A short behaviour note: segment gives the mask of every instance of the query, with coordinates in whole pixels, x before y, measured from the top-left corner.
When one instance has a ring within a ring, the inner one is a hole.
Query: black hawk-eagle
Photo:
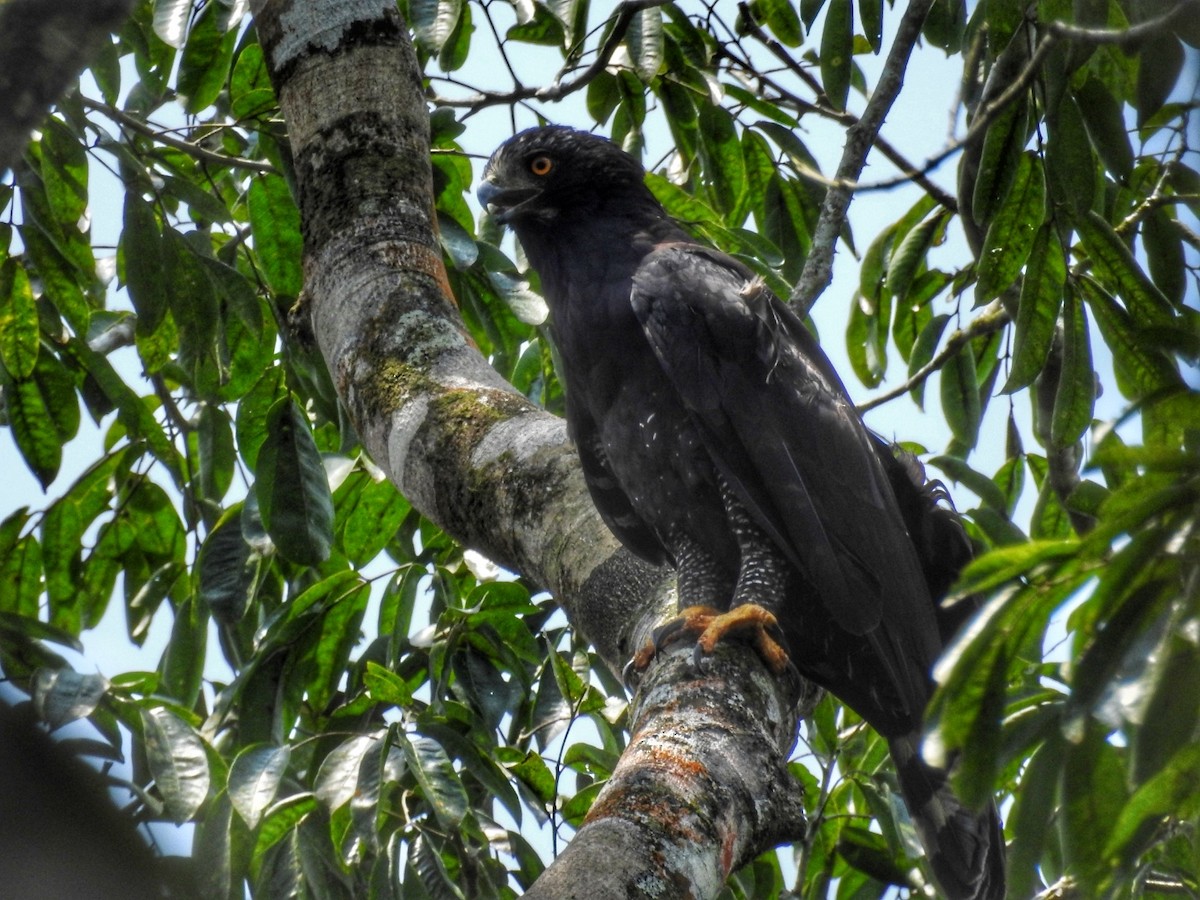
[[[802,674],[831,691],[888,739],[901,789],[941,890],[952,899],[1003,897],[1003,840],[996,810],[968,811],[950,792],[944,772],[925,763],[918,752],[923,712],[932,691],[930,669],[960,616],[936,604],[971,553],[960,524],[913,460],[899,457],[863,424],[832,366],[800,319],[740,262],[699,242],[668,214],[645,184],[642,164],[605,138],[553,125],[524,131],[503,144],[488,161],[478,197],[493,216],[512,228],[541,281],[565,383],[567,423],[598,511],[623,544],[645,560],[676,567],[682,616],[669,632],[699,633],[706,649],[727,633],[751,631],[764,658],[778,671],[790,660]]]

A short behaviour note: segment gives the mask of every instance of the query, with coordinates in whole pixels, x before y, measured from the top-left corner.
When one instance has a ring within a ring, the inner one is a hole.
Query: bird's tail
[[[926,763],[918,752],[919,734],[889,739],[891,754],[896,767],[902,793],[942,894],[950,900],[1003,900],[1005,893],[1005,868],[1002,823],[993,803],[978,813],[967,809],[951,791],[945,772]]]

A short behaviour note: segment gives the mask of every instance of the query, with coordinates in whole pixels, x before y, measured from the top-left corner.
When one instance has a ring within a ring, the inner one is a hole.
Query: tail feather
[[[1005,895],[1004,843],[1001,822],[994,804],[979,812],[969,810],[952,794],[945,772],[927,764],[918,753],[918,734],[889,739],[890,750],[897,769],[901,790],[941,892],[950,900],[1002,900]]]

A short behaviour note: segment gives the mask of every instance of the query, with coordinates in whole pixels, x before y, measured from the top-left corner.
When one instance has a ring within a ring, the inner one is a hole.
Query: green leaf
[[[1180,222],[1170,216],[1164,208],[1152,209],[1143,221],[1141,236],[1149,265],[1151,280],[1176,307],[1182,304],[1187,288],[1187,267],[1183,245],[1183,230]]]
[[[187,20],[192,7],[192,0],[154,0],[153,29],[158,38],[168,45],[177,49],[182,47],[185,39]]]
[[[326,473],[306,416],[291,397],[284,397],[274,404],[267,416],[266,437],[259,450],[255,487],[264,526],[281,553],[294,562],[307,565],[316,565],[328,558],[333,538],[334,510]]]
[[[74,380],[58,359],[46,352],[38,357],[32,377],[18,380],[4,379],[4,401],[13,437],[23,457],[44,488],[54,481],[61,463],[63,445],[77,432],[80,416]]]
[[[52,116],[45,120],[41,144],[42,156],[41,174],[50,210],[59,223],[72,225],[80,220],[87,211],[88,200],[87,153],[79,138],[66,124],[56,117]]]
[[[964,570],[955,589],[956,595],[987,592],[1027,573],[1043,564],[1052,563],[1075,554],[1079,548],[1076,540],[1050,540],[1046,541],[1035,541],[1015,546],[994,549],[971,562]]]
[[[913,345],[909,359],[908,374],[910,378],[926,365],[932,361],[943,333],[950,320],[950,316],[946,314],[939,314],[932,317],[919,333]],[[918,407],[923,407],[925,382],[923,381],[913,387],[910,393]]]
[[[1096,269],[1115,289],[1138,325],[1171,328],[1174,324],[1174,315],[1169,301],[1140,267],[1129,248],[1106,220],[1095,212],[1089,211],[1075,219],[1074,223]]]
[[[1127,799],[1124,776],[1115,748],[1107,741],[1104,731],[1097,722],[1090,722],[1085,738],[1077,744],[1067,744],[1061,776],[1062,815],[1058,823],[1067,867],[1089,894],[1095,895],[1108,870],[1103,854],[1115,822]]]
[[[1178,627],[1169,630],[1160,646],[1153,654],[1147,673],[1138,681],[1147,694],[1140,726],[1134,734],[1131,773],[1133,784],[1140,784],[1157,775],[1170,765],[1175,754],[1193,742],[1200,715],[1200,703],[1191,691],[1183,687],[1200,685],[1200,650]],[[1145,586],[1157,594],[1152,605],[1164,605],[1175,597],[1174,584],[1168,582]],[[1125,603],[1134,605],[1145,599],[1140,593],[1130,597]]]
[[[197,877],[197,892],[202,897],[227,900],[241,900],[245,894],[244,881],[249,871],[251,842],[248,832],[241,820],[233,815],[233,808],[228,794],[221,790],[209,805],[195,830],[193,841],[193,860]]]
[[[239,752],[230,767],[227,792],[233,807],[251,829],[256,828],[263,815],[277,794],[290,758],[290,747],[264,744],[257,744],[245,748]]]
[[[215,290],[203,264],[186,237],[173,229],[166,229],[162,246],[163,260],[170,286],[167,295],[172,316],[180,331],[180,359],[192,367],[213,355],[218,331],[219,311]]]
[[[96,708],[109,688],[109,681],[100,674],[82,674],[69,669],[52,670],[43,668],[35,674],[32,687],[32,700],[39,717],[53,729],[90,715]]]
[[[167,814],[177,823],[186,822],[194,816],[208,795],[210,780],[210,773],[203,741],[193,728],[168,709],[158,706],[141,709],[146,758],[157,789],[162,796]]]
[[[880,53],[882,46],[883,4],[882,0],[859,0],[859,18],[866,38],[872,50],[876,54]]]
[[[1066,259],[1054,224],[1046,221],[1039,230],[1031,250],[1021,291],[1015,328],[1013,358],[1010,374],[1000,393],[1012,393],[1031,384],[1041,372],[1050,351],[1062,302],[1066,275]]]
[[[6,257],[0,267],[0,361],[11,377],[18,380],[29,379],[33,374],[39,351],[39,327],[37,311],[28,275],[17,257]]]
[[[252,471],[256,469],[259,450],[267,435],[268,414],[283,395],[284,371],[279,366],[267,369],[238,405],[236,428],[237,443],[241,457]]]
[[[876,387],[882,382],[887,366],[886,344],[888,324],[877,305],[858,294],[853,300],[847,327],[846,338],[847,351],[853,368],[860,381],[868,387]]]
[[[297,297],[302,287],[302,275],[300,265],[302,250],[299,214],[287,185],[281,176],[264,174],[251,182],[248,198],[250,222],[257,259],[273,293],[289,297]]]
[[[334,498],[336,510],[335,531],[340,537],[340,550],[356,565],[362,565],[374,558],[395,536],[397,530],[411,509],[410,505],[388,480],[375,481],[366,476],[368,480],[349,505],[339,505],[337,494]]]
[[[757,0],[752,6],[752,11],[767,27],[783,45],[794,48],[802,45],[804,37],[802,25],[794,4],[788,0]]]
[[[1051,426],[1051,444],[1055,447],[1067,447],[1076,443],[1091,425],[1095,398],[1095,376],[1092,365],[1088,328],[1082,300],[1069,288],[1064,298],[1063,311],[1064,346],[1062,367],[1055,396]]]
[[[728,213],[735,209],[745,188],[746,177],[743,154],[732,116],[724,108],[711,104],[704,104],[699,107],[699,121],[701,136],[698,147],[704,166],[707,186],[714,197],[719,210]]]
[[[462,4],[459,16],[451,33],[438,54],[438,65],[444,72],[453,72],[460,68],[466,61],[470,46],[470,40],[474,30],[470,4]]]
[[[929,43],[949,54],[957,53],[961,47],[967,19],[965,0],[934,0],[930,8],[923,27],[923,35]]]
[[[625,40],[631,60],[640,79],[644,82],[648,82],[658,74],[663,62],[663,31],[661,9],[656,6],[634,12],[627,31]]]
[[[261,47],[257,44],[249,44],[240,50],[229,82],[230,104],[230,112],[237,120],[246,120],[258,117],[267,113],[277,105],[274,93],[263,57]]]
[[[824,5],[825,0],[801,0],[800,5],[800,13],[805,27],[811,29],[813,23]]]
[[[1132,171],[1134,158],[1124,117],[1122,105],[1110,90],[1097,77],[1091,77],[1080,87],[1075,90],[1075,96],[1092,140],[1107,168],[1118,179],[1124,180]]]
[[[438,54],[454,32],[464,5],[463,0],[411,0],[408,4],[409,23],[413,29],[417,41],[421,48],[432,55]]]
[[[363,674],[363,682],[371,699],[377,703],[403,708],[411,707],[413,700],[412,693],[406,682],[392,671],[372,661],[368,661]]]
[[[126,192],[124,211],[124,224],[121,236],[120,252],[125,282],[138,317],[137,328],[139,334],[149,335],[157,331],[169,307],[170,280],[164,257],[165,249],[157,218],[152,207],[134,189]]]
[[[887,266],[886,281],[886,289],[900,301],[904,300],[918,270],[924,263],[928,252],[949,215],[946,210],[938,210],[913,228],[907,233],[893,252]]]
[[[1184,61],[1184,49],[1178,38],[1168,32],[1161,32],[1152,36],[1142,45],[1138,60],[1136,95],[1137,120],[1139,128],[1159,111],[1178,84]]]
[[[1045,215],[1045,180],[1040,159],[1031,152],[1022,154],[1017,163],[1012,185],[989,225],[978,263],[975,306],[982,306],[998,296],[1015,281],[1031,252]]]
[[[236,30],[224,30],[221,18],[227,14],[221,3],[206,3],[192,22],[181,57],[176,86],[178,93],[183,97],[185,109],[190,113],[197,114],[213,104],[225,87],[238,34]]]
[[[181,704],[190,707],[194,706],[202,688],[209,624],[209,617],[194,596],[189,596],[176,609],[169,642],[160,661],[161,684],[160,692],[173,698]]]
[[[182,485],[183,481],[178,454],[149,407],[147,402],[138,397],[113,367],[108,358],[94,351],[86,342],[74,337],[63,348],[95,382],[118,411],[118,419],[131,437],[144,441],[155,458],[164,465],[171,474],[176,485]]]
[[[32,618],[37,618],[39,600],[42,594],[43,562],[41,545],[34,534],[28,534],[11,543],[0,547],[0,583],[7,587],[0,595],[0,610]],[[14,524],[14,517],[22,514],[20,509],[6,520],[5,525]]]
[[[200,485],[202,496],[217,503],[224,497],[232,482],[234,470],[235,458],[232,424],[224,408],[205,403],[200,410],[196,430]]]
[[[197,571],[199,583],[198,595],[217,621],[228,626],[236,625],[242,618],[254,595],[259,565],[257,556],[244,538],[241,524],[242,507],[239,503],[226,511],[204,540],[197,560]]]
[[[458,774],[441,745],[433,739],[418,735],[402,741],[402,749],[416,778],[422,794],[442,826],[453,833],[459,829],[470,807],[469,800]]]
[[[317,798],[332,813],[350,801],[358,788],[359,774],[363,759],[368,752],[377,751],[382,745],[380,733],[368,735],[357,735],[341,743],[325,757],[321,764],[314,782],[314,792]]]
[[[941,371],[940,386],[943,413],[954,437],[968,448],[974,448],[978,437],[982,408],[973,348],[968,342],[946,364]]]
[[[1083,117],[1075,97],[1068,93],[1062,97],[1055,114],[1048,122],[1049,134],[1046,149],[1047,178],[1050,183],[1050,193],[1056,203],[1066,203],[1071,209],[1082,212],[1092,207],[1100,174],[1097,170],[1096,159]]]
[[[1007,495],[999,486],[984,474],[972,468],[963,460],[953,456],[942,455],[930,458],[929,463],[940,469],[954,481],[962,484],[976,494],[985,504],[1002,513],[1006,512],[1009,506]]]
[[[971,215],[977,224],[988,225],[1006,199],[1021,164],[1028,127],[1028,106],[1025,98],[1020,98],[1000,112],[987,130],[982,149],[971,202]]]
[[[822,88],[831,105],[837,109],[845,109],[851,77],[853,46],[853,9],[851,0],[829,0],[829,7],[821,34],[820,65]]]
[[[1040,883],[1037,871],[1043,856],[1045,840],[1053,820],[1046,812],[1056,806],[1057,784],[1062,764],[1063,740],[1055,734],[1032,755],[1022,775],[1018,789],[1014,791],[1014,804],[1007,818],[1007,829],[1012,836],[1007,857],[1010,895],[1023,897],[1034,896]]]
[[[1200,798],[1200,744],[1193,743],[1180,749],[1166,767],[1140,787],[1121,808],[1104,847],[1103,855],[1106,859],[1129,856],[1126,847],[1135,841],[1144,828],[1156,826],[1165,816],[1185,820],[1196,817]]]
[[[1156,346],[1147,339],[1143,330],[1137,327],[1129,313],[1090,279],[1083,279],[1080,283],[1083,294],[1105,341],[1112,352],[1114,370],[1118,386],[1127,397],[1139,399],[1180,385],[1181,378],[1173,362]]]

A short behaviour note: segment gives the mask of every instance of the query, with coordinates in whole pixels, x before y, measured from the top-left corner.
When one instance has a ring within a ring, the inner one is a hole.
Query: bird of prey
[[[914,460],[902,459],[863,425],[832,366],[802,322],[742,263],[697,241],[669,215],[645,184],[642,164],[602,137],[551,125],[524,131],[499,146],[487,164],[478,196],[485,209],[514,230],[531,265],[539,273],[565,381],[567,421],[594,501],[606,523],[626,547],[646,560],[676,567],[682,611],[670,633],[697,632],[706,651],[727,634],[748,631],[765,660],[778,671],[790,662],[857,712],[888,740],[901,789],[941,890],[955,900],[1004,896],[1003,839],[996,810],[968,811],[950,792],[945,773],[925,763],[918,751],[923,711],[932,691],[930,669],[957,622],[936,605],[971,552],[960,524]]]

